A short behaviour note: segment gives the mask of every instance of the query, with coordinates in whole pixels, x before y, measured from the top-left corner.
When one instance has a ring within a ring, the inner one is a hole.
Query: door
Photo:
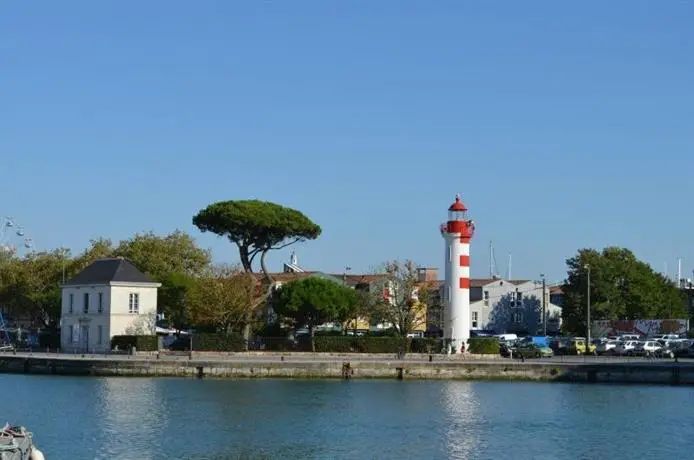
[[[89,325],[82,325],[81,328],[80,339],[81,337],[81,347],[83,351],[88,352],[89,350]]]

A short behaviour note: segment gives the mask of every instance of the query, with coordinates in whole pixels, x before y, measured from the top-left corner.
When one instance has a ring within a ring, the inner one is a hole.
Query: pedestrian
[[[463,354],[465,354],[465,345],[464,341],[461,345],[460,353]]]

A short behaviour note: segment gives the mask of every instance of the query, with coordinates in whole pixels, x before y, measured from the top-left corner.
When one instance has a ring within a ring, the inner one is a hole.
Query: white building
[[[157,293],[161,283],[155,283],[130,262],[122,258],[100,259],[91,264],[69,281],[62,288],[61,329],[61,348],[66,351],[93,352],[109,351],[111,337],[118,335],[154,335],[157,307]]]
[[[543,292],[542,284],[534,281],[516,280],[488,279],[490,280],[473,280],[471,292],[471,329],[476,330],[494,330],[499,333],[506,332],[526,332],[530,334],[539,333],[543,328],[542,300]],[[547,329],[550,334],[560,330],[562,308],[550,302],[550,287],[545,289],[545,303],[547,311]]]

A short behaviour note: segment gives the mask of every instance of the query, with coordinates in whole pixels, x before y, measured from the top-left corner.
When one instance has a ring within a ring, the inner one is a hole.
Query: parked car
[[[619,336],[618,336],[617,340],[622,341],[636,341],[640,340],[640,336],[636,334],[623,334]]]
[[[673,349],[675,357],[682,358],[694,358],[694,344],[687,346],[686,347],[686,343],[684,343],[679,347],[674,350]]]
[[[586,339],[581,337],[576,337],[571,340],[569,346],[570,354],[580,355],[589,354],[596,354],[597,347],[592,343],[586,346]]]
[[[552,357],[554,354],[551,348],[542,346],[532,343],[525,343],[517,348],[513,355],[514,358],[520,358],[521,356],[524,358],[535,358]]]
[[[668,347],[662,347],[654,352],[654,356],[658,358],[674,358],[675,354],[674,355],[674,350]]]
[[[608,340],[603,342],[597,346],[597,350],[596,350],[599,355],[606,355],[613,354],[616,347],[621,343],[617,340]]]
[[[627,352],[628,355],[643,356],[654,356],[655,352],[663,348],[661,344],[654,340],[647,340],[638,342],[633,349]]]
[[[511,342],[502,342],[504,341],[500,342],[500,355],[503,357],[510,357],[516,352],[516,348],[515,343]]]
[[[555,355],[563,355],[568,354],[568,347],[569,339],[557,337],[550,339],[548,345],[553,351]]]
[[[628,340],[626,341],[621,341],[614,349],[614,354],[622,356],[629,354],[635,347],[638,342],[634,340]]]
[[[679,335],[677,334],[661,334],[653,337],[653,339],[658,340],[675,340],[680,339]]]

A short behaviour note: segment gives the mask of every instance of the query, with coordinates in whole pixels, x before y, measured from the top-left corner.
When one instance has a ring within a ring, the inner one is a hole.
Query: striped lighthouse
[[[460,195],[457,195],[455,201],[449,208],[448,222],[441,225],[440,231],[445,240],[446,247],[445,262],[445,283],[443,295],[444,305],[443,332],[446,343],[451,346],[454,352],[459,352],[462,344],[467,342],[470,336],[470,241],[474,233],[474,222],[467,219],[467,209],[461,200]]]

